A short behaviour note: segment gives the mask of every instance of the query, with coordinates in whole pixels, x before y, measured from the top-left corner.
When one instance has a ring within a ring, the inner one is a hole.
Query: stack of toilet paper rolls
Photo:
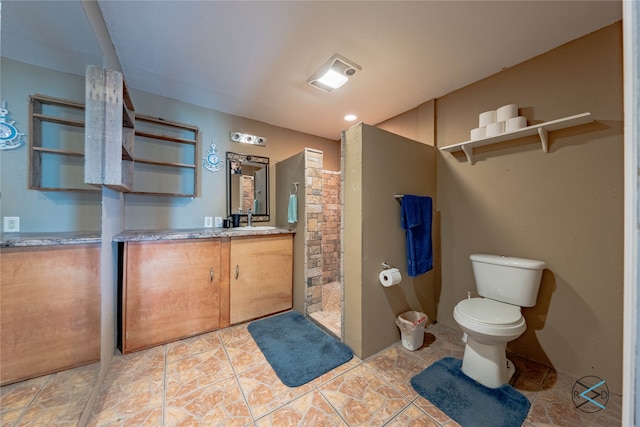
[[[518,106],[515,104],[508,104],[497,109],[484,112],[479,115],[479,127],[471,130],[471,140],[477,140],[494,136],[524,128],[528,125],[526,117],[518,115]]]

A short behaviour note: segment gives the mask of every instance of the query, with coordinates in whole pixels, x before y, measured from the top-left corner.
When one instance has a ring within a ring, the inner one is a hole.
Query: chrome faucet
[[[248,209],[247,216],[248,223],[248,227],[251,227],[252,219],[252,209]]]

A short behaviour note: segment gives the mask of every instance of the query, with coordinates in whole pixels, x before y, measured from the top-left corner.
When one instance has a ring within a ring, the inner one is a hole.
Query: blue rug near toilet
[[[251,335],[282,382],[289,387],[298,387],[349,361],[353,356],[352,350],[343,343],[326,333],[295,310],[286,313],[252,322],[247,326]]]
[[[486,387],[462,373],[461,368],[462,360],[448,357],[440,360],[412,378],[411,383],[414,389],[422,396],[464,427],[512,427],[521,426],[526,418],[530,408],[530,403],[527,398],[508,384],[494,389]]]

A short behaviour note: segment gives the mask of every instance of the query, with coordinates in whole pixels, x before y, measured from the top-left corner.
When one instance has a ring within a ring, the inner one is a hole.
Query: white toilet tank
[[[542,261],[496,255],[480,254],[472,254],[470,257],[472,264],[478,294],[486,298],[524,307],[531,307],[535,305],[543,271],[547,264]]]

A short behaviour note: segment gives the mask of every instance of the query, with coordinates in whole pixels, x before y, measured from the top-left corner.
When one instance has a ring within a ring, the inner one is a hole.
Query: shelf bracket
[[[464,145],[460,148],[462,148],[462,150],[466,156],[469,163],[472,165],[474,164],[473,157],[473,148],[470,146]]]
[[[540,137],[542,145],[542,148],[545,153],[548,153],[548,130],[543,127],[539,127],[538,129],[538,133]]]

